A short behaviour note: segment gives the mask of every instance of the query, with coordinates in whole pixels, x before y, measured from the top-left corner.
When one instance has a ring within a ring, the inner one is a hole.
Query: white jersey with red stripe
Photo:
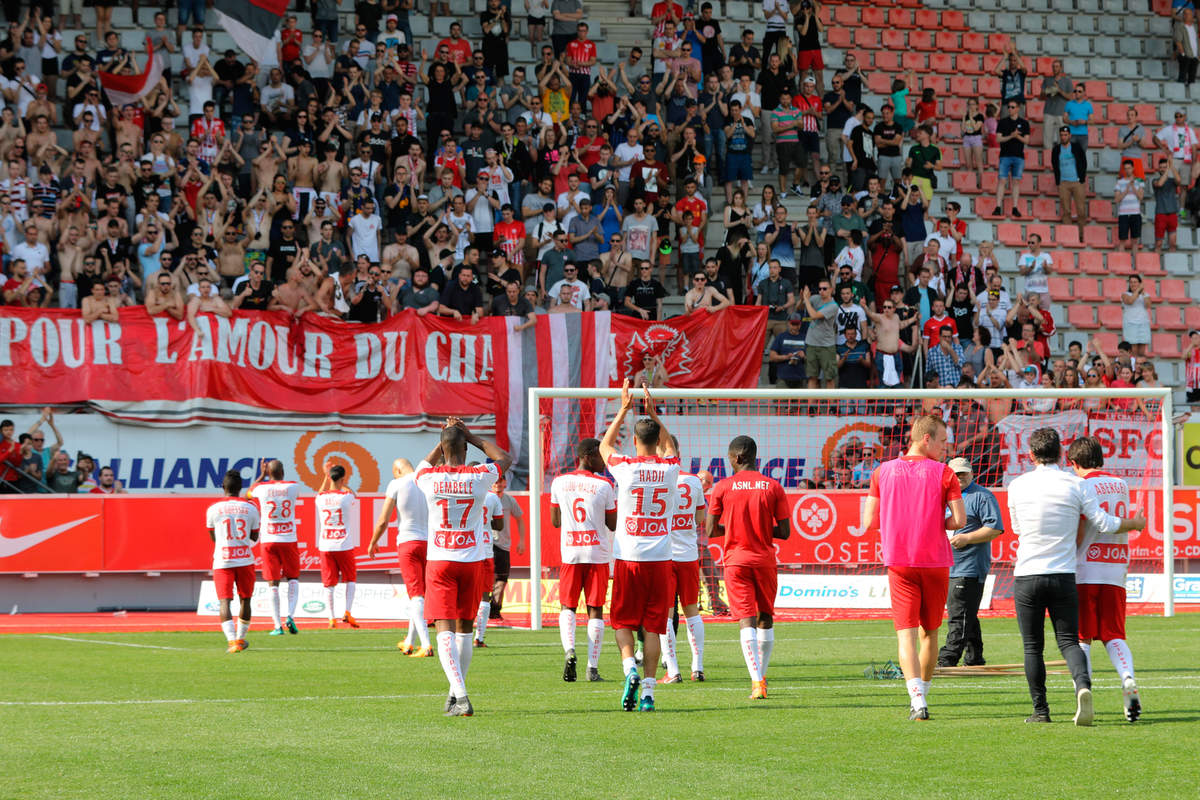
[[[401,478],[393,479],[387,486],[386,497],[392,499],[395,505],[398,544],[414,541],[428,541],[428,509],[425,497],[417,486],[415,473],[411,473]]]
[[[550,501],[560,509],[561,525],[560,554],[563,564],[606,564],[611,560],[612,538],[605,521],[606,512],[616,510],[617,506],[615,490],[611,481],[605,477],[585,470],[579,470],[557,476],[550,485]]]
[[[318,550],[323,552],[352,551],[358,547],[359,537],[358,500],[352,491],[330,491],[317,494],[315,501],[318,521]]]
[[[680,462],[678,458],[664,458],[656,456],[629,457],[617,454],[609,458],[608,467],[617,484],[618,519],[614,542],[614,554],[617,559],[640,562],[669,561],[671,557],[670,531],[673,513],[675,509]]]
[[[474,466],[432,466],[424,460],[418,467],[415,481],[427,499],[429,534],[428,561],[478,562],[488,557],[480,530],[486,496],[490,493],[490,488],[499,478],[499,471],[493,463]],[[490,545],[490,534],[485,544]]]
[[[251,532],[260,528],[260,515],[257,507],[248,501],[238,498],[227,498],[210,506],[206,513],[206,525],[214,534],[213,569],[235,568],[254,564],[253,541],[250,537]]]
[[[1129,560],[1128,533],[1102,534],[1092,523],[1085,521],[1086,531],[1077,551],[1076,582],[1086,584],[1106,584],[1124,587]],[[1101,508],[1107,513],[1123,518],[1130,515],[1130,494],[1127,482],[1121,478],[1106,472],[1096,471],[1089,474],[1084,480],[1085,489],[1095,495]]]
[[[264,543],[297,542],[296,508],[300,487],[298,483],[290,481],[266,481],[254,485],[250,490],[249,494],[259,507],[262,520],[260,541]]]
[[[495,519],[503,517],[504,511],[503,505],[498,495],[490,491],[484,499],[484,512],[481,516],[481,539],[484,543],[485,553],[485,559],[494,557],[494,544],[495,532],[492,527],[492,523]]]
[[[696,511],[707,506],[699,477],[691,474],[681,473],[678,478],[675,510],[672,516],[671,533],[671,561],[690,562],[699,560],[698,541],[698,532],[696,524]]]

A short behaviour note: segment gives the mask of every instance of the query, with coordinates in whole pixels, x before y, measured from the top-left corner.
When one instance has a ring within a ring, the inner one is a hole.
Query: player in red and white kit
[[[474,712],[465,686],[472,653],[472,629],[480,595],[480,562],[484,557],[484,546],[480,529],[485,499],[491,487],[511,464],[511,458],[502,449],[470,432],[460,420],[452,417],[447,419],[438,444],[418,468],[416,482],[428,501],[429,541],[426,581],[427,591],[426,615],[435,622],[439,658],[450,685],[445,708],[447,716],[471,716]],[[473,467],[465,466],[468,443],[482,450],[491,462]]]
[[[345,585],[345,607],[342,619],[352,627],[360,627],[351,612],[356,588],[357,567],[354,552],[359,544],[358,500],[354,493],[345,486],[346,469],[340,465],[326,464],[326,475],[315,501],[318,523],[318,549],[320,553],[321,573],[329,616],[329,628],[336,628],[337,622],[334,607],[334,590],[340,579]]]
[[[559,630],[565,657],[563,680],[570,683],[576,680],[576,657],[575,652],[576,610],[582,593],[587,610],[588,681],[601,681],[598,666],[604,632],[603,609],[608,590],[612,531],[616,524],[617,506],[613,483],[603,475],[605,468],[598,439],[590,438],[581,441],[576,448],[578,463],[577,470],[557,476],[550,486],[551,523],[561,531],[560,550],[562,565],[560,569],[559,588],[560,601]]]
[[[791,533],[789,512],[784,491],[778,482],[761,474],[756,468],[757,448],[755,440],[747,436],[737,436],[729,443],[728,458],[733,474],[717,483],[709,497],[707,528],[709,538],[724,538],[723,564],[725,585],[731,615],[739,620],[739,641],[752,683],[751,699],[767,699],[766,675],[774,643],[773,606],[777,590],[777,565],[773,539],[787,540]]]
[[[679,475],[679,461],[674,443],[655,411],[649,388],[643,384],[645,410],[649,417],[638,420],[634,427],[635,458],[622,455],[615,450],[622,425],[633,404],[628,378],[624,381],[621,406],[600,443],[600,452],[617,484],[618,518],[614,542],[613,594],[610,617],[620,651],[625,678],[622,699],[623,710],[652,711],[660,650],[659,636],[666,633],[672,599],[670,595],[671,557],[670,529]],[[635,635],[639,627],[645,630],[644,680],[639,676],[635,656]],[[637,696],[640,685],[642,691],[640,703]]]
[[[293,619],[299,594],[300,561],[297,540],[296,509],[300,486],[295,482],[284,480],[284,469],[281,461],[264,459],[261,464],[259,480],[251,486],[248,496],[257,503],[263,523],[260,538],[262,546],[260,550],[263,579],[269,583],[274,627],[269,635],[284,635],[279,592],[281,577],[288,582],[288,608],[286,620],[287,631],[295,634],[299,632]]]
[[[408,598],[407,611],[407,631],[405,639],[396,646],[401,652],[412,657],[432,657],[434,653],[431,647],[425,615],[425,576],[428,533],[426,499],[415,483],[415,471],[408,459],[400,458],[393,462],[393,479],[386,488],[384,505],[378,516],[373,534],[367,549],[368,557],[373,558],[378,551],[378,542],[383,537],[394,512],[396,519],[398,558],[400,571]],[[414,640],[419,640],[419,647],[414,648]]]
[[[255,579],[253,545],[258,538],[260,523],[259,511],[253,504],[240,498],[243,483],[240,472],[229,469],[222,480],[226,498],[210,506],[206,513],[206,528],[214,543],[213,569],[221,626],[228,643],[228,653],[238,652],[249,647],[246,639],[251,617],[251,601]],[[230,607],[235,585],[240,599],[240,616],[234,623]]]
[[[704,624],[699,612],[700,572],[698,532],[705,526],[705,512],[706,502],[702,482],[697,475],[682,473],[678,477],[676,501],[671,523],[671,560],[672,564],[671,597],[672,606],[678,600],[683,609],[691,655],[691,681],[704,681],[703,662],[704,638]],[[682,683],[676,650],[676,633],[673,625],[668,625],[668,630],[661,641],[667,666],[667,676],[663,683]],[[678,442],[673,436],[673,442],[678,453]]]
[[[1128,532],[1103,534],[1086,518],[1080,519],[1077,542],[1076,582],[1079,604],[1079,639],[1091,674],[1091,645],[1093,640],[1101,640],[1122,682],[1124,711],[1127,721],[1136,722],[1142,711],[1135,677],[1132,653],[1125,639],[1126,577],[1129,561]],[[1109,514],[1125,518],[1130,507],[1129,487],[1125,480],[1103,471],[1103,452],[1101,444],[1095,437],[1087,436],[1075,440],[1067,450],[1067,459],[1088,490],[1095,494],[1101,508]]]
[[[490,489],[484,500],[484,512],[481,518],[480,529],[485,541],[486,558],[480,563],[480,587],[481,599],[475,621],[473,643],[474,647],[485,647],[485,633],[490,614],[492,594],[495,580],[494,547],[494,538],[496,533],[503,529],[504,521],[504,509],[499,497],[495,492]]]

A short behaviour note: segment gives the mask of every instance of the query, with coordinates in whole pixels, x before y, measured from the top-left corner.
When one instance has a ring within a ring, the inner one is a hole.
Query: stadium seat
[[[1044,102],[1039,100],[1027,100],[1025,117],[1032,122],[1040,123],[1044,117]]]
[[[838,25],[853,28],[859,25],[860,8],[848,5],[839,5],[834,8],[834,22]],[[865,16],[865,9],[863,15]]]
[[[1040,197],[1036,197],[1033,201],[1033,216],[1043,221],[1055,221],[1060,219],[1056,200],[1052,198]]]
[[[924,8],[915,12],[915,26],[926,31],[932,31],[940,28],[938,11],[930,9]]]
[[[1097,198],[1088,201],[1088,213],[1090,218],[1094,221],[1112,223],[1116,221],[1116,216],[1114,212],[1112,200]]]
[[[934,49],[934,40],[933,33],[928,30],[922,30],[918,28],[908,32],[908,46],[914,49],[928,51]]]
[[[1084,231],[1084,246],[1095,248],[1108,249],[1112,246],[1109,241],[1107,228],[1095,225],[1087,225]]]
[[[1067,277],[1053,276],[1048,277],[1048,286],[1052,300],[1058,302],[1070,301],[1073,297],[1070,285],[1070,281]]]
[[[1120,149],[1120,130],[1114,123],[1105,127],[1102,132],[1102,138],[1104,146],[1111,149]]]
[[[1171,303],[1189,304],[1193,301],[1188,296],[1185,281],[1181,279],[1168,278],[1164,278],[1159,281],[1159,298],[1163,301]]]
[[[944,141],[941,147],[943,154],[945,164],[949,164],[949,159],[945,158],[948,148],[945,144],[945,140],[956,141],[961,140],[961,123],[951,118],[950,121],[943,121],[939,123],[938,128],[940,138]],[[955,155],[954,162],[958,162],[957,154],[959,148],[953,148]],[[952,102],[962,102],[954,100],[948,100],[947,105]],[[946,117],[951,116],[947,113]]]
[[[935,37],[938,51],[939,50],[949,54],[960,50],[959,35],[956,31],[938,30]]]
[[[1091,275],[1105,275],[1108,271],[1104,261],[1104,254],[1096,251],[1089,250],[1085,250],[1078,254],[1078,261],[1080,269],[1084,274]]]
[[[964,49],[976,53],[985,53],[990,52],[987,43],[987,37],[983,34],[972,31],[968,31],[963,34],[962,41]]]
[[[953,57],[945,52],[935,52],[930,55],[929,62],[930,69],[935,73],[942,74],[950,74],[953,70]],[[951,114],[947,106],[944,112],[945,116],[950,117],[956,116]],[[957,116],[961,118],[961,110]],[[920,33],[914,30],[913,34]]]
[[[988,36],[988,42],[991,52],[998,53],[1003,53],[1006,49],[1010,41],[1009,35],[1002,33],[993,33]]]
[[[1097,302],[1103,299],[1100,289],[1099,281],[1093,278],[1083,277],[1076,277],[1073,282],[1073,290],[1076,297],[1081,300],[1088,302]]]
[[[965,194],[973,194],[979,191],[977,175],[973,172],[957,171],[952,174],[952,188],[956,193]]]
[[[1079,274],[1080,270],[1076,262],[1076,254],[1071,251],[1064,250],[1060,250],[1053,253],[1055,269],[1058,273],[1065,275],[1074,275]]]
[[[1069,325],[1075,328],[1093,330],[1099,327],[1096,321],[1094,308],[1090,306],[1076,303],[1069,306],[1067,312],[1067,320]]]
[[[997,172],[993,169],[989,169],[984,172],[983,176],[982,191],[987,194],[994,196],[997,188],[998,178]]]
[[[1115,125],[1123,125],[1126,121],[1126,114],[1129,107],[1127,103],[1113,102],[1105,105],[1104,109],[1106,116],[1108,122]]]
[[[854,30],[854,39],[856,47],[864,48],[873,50],[879,48],[878,29],[874,28],[861,27]]]
[[[1158,107],[1152,104],[1136,104],[1135,107],[1138,113],[1139,120],[1146,126],[1159,122]]]
[[[901,65],[906,70],[910,69],[916,72],[924,72],[928,69],[927,64],[927,58],[926,53],[907,50],[901,55]],[[914,93],[914,96],[919,95],[919,93]]]
[[[966,100],[959,97],[947,97],[943,104],[943,119],[955,120],[957,125],[962,126],[957,121],[962,119],[965,113],[966,105]],[[936,60],[940,58],[949,58],[940,54],[933,54],[931,57],[931,67],[936,70],[940,69],[935,64]],[[951,69],[947,63],[946,70]]]
[[[861,10],[861,21],[863,26],[875,29],[883,29],[886,25],[886,15],[882,8],[869,5]]]
[[[1100,327],[1111,330],[1122,330],[1122,309],[1120,305],[1105,304],[1098,307],[1098,319]]]
[[[1154,312],[1154,324],[1156,328],[1161,328],[1167,330],[1184,330],[1187,328],[1182,311],[1178,306],[1168,305],[1159,305]]]
[[[1019,223],[1001,223],[996,226],[997,236],[997,240],[1002,244],[1012,247],[1022,247],[1024,243],[1021,226]]]
[[[998,216],[993,214],[995,207],[995,199],[991,196],[983,195],[974,197],[973,207],[976,215],[984,219],[1002,219],[1002,216]],[[962,173],[969,176],[973,182],[975,177],[972,173]]]
[[[968,98],[974,96],[973,79],[969,77],[960,75],[955,75],[950,78],[949,83],[949,94],[958,98]],[[965,56],[959,56],[956,63],[960,63]],[[962,69],[960,64],[958,70]]]
[[[891,28],[882,30],[881,35],[881,41],[882,45],[885,49],[898,52],[904,52],[907,48],[907,40],[906,31],[897,29]]]
[[[955,62],[957,71],[967,75],[977,75],[982,74],[983,70],[980,57],[977,55],[960,53],[956,57]],[[965,90],[959,94],[962,96],[973,96],[974,93],[973,86],[969,78],[966,78]]]
[[[1200,306],[1196,305],[1189,305],[1184,310],[1184,317],[1187,328],[1200,330]]]
[[[1053,63],[1056,57],[1048,56],[1042,56],[1035,59],[1035,70],[1037,75],[1042,76],[1052,75]]]
[[[1085,87],[1085,96],[1095,104],[1099,101],[1106,102],[1112,99],[1108,89],[1108,85],[1106,81],[1092,80],[1084,81]]]
[[[1102,291],[1105,299],[1110,302],[1117,302],[1127,287],[1127,280],[1123,278],[1105,278],[1102,282]],[[1147,286],[1147,291],[1152,294],[1152,287]]]
[[[895,7],[889,10],[887,17],[887,22],[892,28],[905,29],[911,29],[913,26],[913,12],[908,9]]]
[[[1163,358],[1176,359],[1182,357],[1182,353],[1179,344],[1179,337],[1173,333],[1152,333],[1151,353],[1158,358]]]
[[[999,76],[985,75],[977,79],[977,87],[978,93],[981,97],[989,99],[998,99],[1001,94],[1001,84]],[[981,101],[981,107],[984,102]]]
[[[1132,261],[1129,253],[1125,251],[1115,251],[1108,254],[1105,260],[1105,266],[1109,274],[1126,276],[1133,273]]]
[[[1074,225],[1070,224],[1060,224],[1056,226],[1055,241],[1057,245],[1072,248],[1083,247],[1084,243],[1080,240],[1078,228]]]
[[[1146,276],[1161,276],[1167,274],[1162,266],[1160,254],[1152,252],[1139,252],[1136,258],[1136,271],[1140,274]]]
[[[958,30],[966,30],[967,26],[963,12],[954,10],[943,10],[941,13],[941,27],[945,29]]]
[[[833,27],[828,32],[828,42],[829,46],[845,50],[851,48],[852,44],[852,33],[851,29],[843,27]]]

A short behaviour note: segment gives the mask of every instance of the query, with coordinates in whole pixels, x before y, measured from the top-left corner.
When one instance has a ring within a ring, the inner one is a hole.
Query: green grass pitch
[[[0,636],[0,798],[494,798],[715,797],[927,798],[1188,797],[1197,795],[1196,735],[1200,728],[1200,618],[1130,618],[1128,628],[1146,712],[1136,725],[1123,721],[1119,684],[1103,650],[1095,651],[1097,720],[1094,729],[1075,729],[1069,676],[1049,676],[1053,725],[1025,725],[1030,708],[1023,676],[934,679],[929,723],[908,723],[903,682],[866,680],[861,670],[895,657],[895,637],[885,621],[780,624],[770,671],[770,700],[752,703],[733,624],[708,626],[705,683],[658,687],[656,714],[620,712],[619,659],[609,630],[600,667],[607,683],[563,683],[557,631],[489,630],[489,648],[475,652],[468,683],[477,714],[468,720],[441,717],[446,684],[437,659],[409,659],[395,651],[396,632],[376,630],[303,631],[298,636],[268,637],[261,621],[250,634],[251,650],[227,656],[217,626],[209,633],[21,635]],[[1019,662],[1022,654],[1014,620],[984,621],[986,655],[991,662]]]

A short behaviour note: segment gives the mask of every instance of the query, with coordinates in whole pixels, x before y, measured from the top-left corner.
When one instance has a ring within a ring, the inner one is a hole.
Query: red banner
[[[204,528],[204,512],[217,496],[62,495],[36,497],[0,496],[0,572],[69,572],[206,571],[211,567],[212,545]],[[832,491],[789,493],[793,536],[776,544],[780,563],[845,566],[880,563],[878,536],[858,528],[864,491]],[[1200,558],[1200,490],[1193,487],[1175,490],[1174,531],[1177,558]],[[378,495],[359,495],[360,544],[357,554],[360,569],[396,569],[395,527],[390,527],[376,558],[367,559],[364,548],[384,499]],[[1133,499],[1151,522],[1148,530],[1130,534],[1130,556],[1137,560],[1162,560],[1162,537],[1160,524],[1161,491],[1134,492]],[[315,516],[311,495],[297,503],[299,537],[303,569],[316,569]],[[542,565],[551,567],[559,565],[559,531],[549,526],[549,495],[543,497]],[[993,560],[1014,561],[1017,538],[1010,532],[1004,490],[996,491],[1007,532],[992,543]],[[528,566],[528,545],[523,554],[516,553],[514,529],[513,565]],[[528,520],[528,497],[513,493],[524,511]],[[721,563],[720,541],[709,544],[715,559]]]

